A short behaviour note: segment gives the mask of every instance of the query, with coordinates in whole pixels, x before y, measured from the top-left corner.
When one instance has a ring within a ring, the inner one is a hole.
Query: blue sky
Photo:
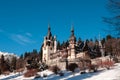
[[[67,40],[69,39],[71,26],[72,24],[74,25],[75,33],[75,34],[77,38],[81,36],[82,40],[94,38],[99,36],[99,32],[103,38],[106,34],[104,31],[107,25],[106,24],[102,22],[102,17],[106,16],[110,15],[109,14],[105,6],[106,6],[108,0],[0,0],[0,51],[16,53],[18,55],[19,55],[27,51],[33,51],[31,50],[36,49],[39,51],[41,45],[43,41],[43,37],[47,34],[48,23],[50,24],[51,28],[52,34],[57,36],[57,39],[62,42],[62,41]]]

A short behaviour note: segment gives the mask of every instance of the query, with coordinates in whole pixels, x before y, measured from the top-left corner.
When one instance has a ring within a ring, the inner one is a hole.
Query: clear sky
[[[102,17],[107,16],[108,14],[108,12],[105,7],[108,0],[0,0],[0,51],[9,52],[15,53],[19,55],[27,51],[33,51],[31,50],[36,49],[39,51],[41,45],[43,41],[44,36],[47,34],[48,23],[50,24],[51,28],[52,34],[57,36],[57,39],[62,42],[62,41],[67,40],[69,39],[71,26],[73,24],[74,26],[75,34],[77,38],[81,36],[82,40],[89,39],[93,38],[98,37],[99,33],[100,33],[102,37],[106,35],[106,34],[103,29],[105,29],[107,25],[102,22]]]

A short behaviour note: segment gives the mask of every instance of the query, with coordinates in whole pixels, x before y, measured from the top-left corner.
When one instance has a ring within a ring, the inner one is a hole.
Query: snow
[[[0,75],[0,80],[8,80],[6,79],[13,80],[120,80],[120,63],[116,63],[114,67],[113,67],[109,70],[103,69],[101,69],[97,72],[93,72],[84,74],[79,74],[81,73],[77,71],[77,73],[76,71],[74,75],[73,76],[72,72],[68,71],[63,71],[64,75],[65,76],[54,75],[53,72],[52,72],[48,70],[42,71],[43,72],[39,72],[36,74],[40,74],[42,77],[37,79],[34,79],[35,76],[27,78],[24,77],[22,72],[20,75],[19,73],[13,74],[15,73],[11,73],[11,74],[6,76],[4,75]],[[46,73],[47,77],[43,77],[43,75],[44,73],[45,75]]]
[[[0,59],[3,54],[6,60],[7,58],[10,59],[13,57],[20,58],[18,56],[13,53],[3,52],[0,51]]]
[[[100,73],[96,74],[96,75],[91,77],[87,79],[87,78],[83,80],[120,80],[120,63],[118,64],[116,64],[116,66],[110,70],[106,70]]]
[[[0,55],[10,55],[8,54],[14,55],[14,53],[2,52],[0,50]]]
[[[22,75],[24,74],[15,73],[11,73],[8,75],[0,75],[0,80],[11,80],[9,79],[13,80],[12,79]]]

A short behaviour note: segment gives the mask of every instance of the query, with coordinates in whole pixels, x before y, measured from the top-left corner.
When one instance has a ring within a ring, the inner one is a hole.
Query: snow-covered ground
[[[68,71],[64,71],[64,76],[55,75],[50,71],[47,70],[42,72],[38,72],[38,75],[39,73],[42,77],[44,75],[42,74],[47,74],[48,76],[43,78],[43,77],[36,79],[33,78],[35,77],[26,78],[22,75],[24,74],[15,73],[17,74],[11,73],[11,74],[6,76],[2,75],[0,75],[0,80],[45,80],[43,79],[48,80],[120,80],[120,63],[116,63],[118,64],[115,64],[115,66],[109,70],[104,69],[100,70],[97,72],[91,73],[81,74],[78,72],[76,72],[73,76],[72,72]]]

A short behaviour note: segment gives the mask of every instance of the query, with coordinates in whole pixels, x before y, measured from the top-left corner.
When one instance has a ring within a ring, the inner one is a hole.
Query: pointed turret
[[[102,57],[104,57],[105,53],[104,48],[101,42],[100,33],[99,35],[99,46]]]
[[[49,23],[48,26],[48,32],[47,37],[49,40],[52,36],[50,25]]]
[[[74,59],[75,59],[76,55],[75,50],[76,38],[74,34],[74,29],[72,25],[71,32],[69,43],[70,53],[71,53],[70,55],[71,57],[69,58]]]
[[[53,38],[51,31],[50,24],[48,24],[48,30],[47,34],[44,38],[44,43],[42,49],[43,53],[42,57],[42,61],[46,63],[47,64],[49,64],[50,60],[51,60],[50,55],[51,53],[55,53],[57,50],[57,40],[55,35]]]
[[[76,42],[76,38],[74,34],[74,29],[72,25],[71,31],[70,42],[71,43],[75,44]]]
[[[74,29],[72,25],[71,32],[71,37],[74,36]]]

